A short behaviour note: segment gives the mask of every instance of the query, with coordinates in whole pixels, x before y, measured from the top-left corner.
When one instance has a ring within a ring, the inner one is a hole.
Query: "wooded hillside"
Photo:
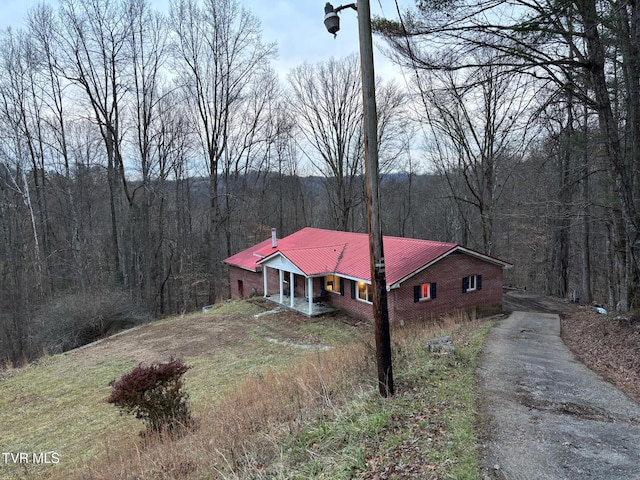
[[[24,26],[0,32],[0,361],[20,362],[42,352],[65,350],[146,318],[197,309],[226,298],[227,278],[222,259],[268,236],[272,226],[284,237],[304,226],[366,231],[359,59],[350,57],[299,66],[280,78],[271,66],[276,46],[263,41],[258,20],[236,0],[177,0],[164,15],[142,0],[62,0],[58,9],[43,4],[30,11]],[[516,3],[521,16],[497,15],[507,4],[492,2],[496,17],[481,17],[483,4],[458,2],[445,13],[438,2],[418,2],[415,11],[375,23],[396,61],[408,71],[404,85],[380,78],[377,87],[384,234],[456,242],[514,263],[506,281],[519,288],[566,297],[579,290],[582,302],[596,301],[624,311],[634,304],[640,258],[638,159],[640,148],[640,56],[635,3],[572,2]]]

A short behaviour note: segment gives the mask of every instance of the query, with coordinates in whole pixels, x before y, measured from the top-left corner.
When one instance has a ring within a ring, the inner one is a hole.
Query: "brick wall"
[[[449,256],[403,283],[399,289],[394,289],[388,292],[388,304],[390,323],[408,322],[435,317],[451,312],[477,309],[496,310],[502,307],[503,271],[501,267],[461,253]],[[344,279],[344,295],[328,292],[328,303],[359,318],[372,321],[373,317],[372,304],[351,298],[351,280]],[[257,273],[231,266],[229,267],[231,299],[241,298],[238,280],[242,281],[244,297],[250,296],[254,288],[258,295],[263,295],[263,276],[261,271]],[[437,294],[435,299],[414,302],[414,286],[424,283],[437,283]],[[482,275],[482,288],[478,290],[462,293],[462,278],[471,275]],[[269,292],[273,295],[278,293],[279,277],[276,269],[267,268]],[[318,296],[324,287],[322,278],[313,278],[314,296]],[[296,296],[303,296],[305,278],[296,277]],[[284,278],[288,281],[288,272]]]
[[[230,298],[233,299],[247,298],[251,296],[254,288],[257,295],[261,296],[264,294],[263,289],[263,272],[253,272],[234,266],[229,266],[230,292]],[[269,295],[279,295],[279,272],[277,269],[267,268]],[[305,297],[305,292],[306,278],[299,275],[295,275],[295,296],[300,297]],[[313,288],[314,296],[319,296],[324,287],[322,278],[313,278]],[[285,271],[284,276],[285,282],[289,282],[289,273]],[[242,282],[243,295],[241,295],[239,281]],[[285,283],[285,289],[288,288],[289,283]]]
[[[502,302],[503,270],[500,266],[494,265],[468,255],[460,253],[449,256],[404,282],[399,289],[395,289],[390,292],[389,304],[391,321],[396,322],[416,320],[439,316],[446,313],[463,310],[471,310],[475,308],[491,310],[501,308]],[[435,299],[416,302],[414,300],[413,286],[422,284],[435,282],[437,286]],[[462,278],[471,275],[482,275],[482,289],[462,293]]]
[[[230,290],[230,299],[249,298],[255,290],[257,295],[263,296],[263,272],[253,272],[234,266],[229,266]],[[268,268],[268,287],[271,294],[279,292],[279,277],[278,270]],[[242,283],[242,288],[243,292],[240,292],[240,280]]]
[[[358,318],[373,321],[373,309],[372,304],[356,299],[351,299],[351,280],[344,279],[344,289],[343,296],[337,293],[329,292],[329,303],[333,306],[345,311]]]
[[[468,311],[476,309],[497,310],[501,309],[502,303],[503,271],[501,267],[464,254],[453,254],[406,281],[399,288],[388,291],[388,302],[389,318],[391,323],[407,322],[436,317],[447,313],[464,310]],[[329,292],[329,303],[359,318],[373,321],[372,304],[351,298],[350,280],[345,279],[344,295]],[[414,302],[414,287],[423,283],[437,283],[436,299]],[[462,293],[462,278],[471,275],[482,275],[482,289]]]

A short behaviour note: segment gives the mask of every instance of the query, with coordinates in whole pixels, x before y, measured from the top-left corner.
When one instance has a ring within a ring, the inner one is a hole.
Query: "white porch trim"
[[[280,252],[278,252],[263,261],[259,262],[263,268],[263,278],[265,297],[269,296],[268,291],[269,286],[268,281],[267,268],[278,269],[279,294],[276,303],[283,305],[311,316],[320,312],[333,311],[332,307],[314,305],[314,299],[313,284],[315,276],[308,276],[296,265]],[[306,279],[306,287],[307,301],[304,302],[304,298],[295,298],[295,276],[298,275]],[[288,299],[284,289],[285,272],[289,273],[289,288]],[[300,300],[307,305],[301,309]],[[324,275],[317,275],[321,277]]]
[[[283,305],[285,296],[284,287],[284,273],[289,272],[289,293],[290,299],[289,306],[294,307],[295,285],[295,274],[300,275],[306,278],[307,276],[292,262],[279,252],[278,252],[262,263],[263,270],[264,296],[268,298],[268,281],[267,268],[278,269],[279,287],[279,303]]]
[[[307,277],[308,291],[309,295],[308,296],[308,314],[311,315],[313,311],[313,278],[311,277]]]
[[[268,297],[269,295],[268,290],[267,271],[267,267],[263,268],[263,295],[264,297]]]

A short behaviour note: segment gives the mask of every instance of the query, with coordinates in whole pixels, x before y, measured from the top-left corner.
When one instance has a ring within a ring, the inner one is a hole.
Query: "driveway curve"
[[[481,418],[484,434],[483,447],[483,479],[529,480],[592,479],[614,480],[640,479],[640,406],[624,394],[575,359],[560,337],[560,318],[553,314],[514,312],[490,331],[480,358],[478,372]]]

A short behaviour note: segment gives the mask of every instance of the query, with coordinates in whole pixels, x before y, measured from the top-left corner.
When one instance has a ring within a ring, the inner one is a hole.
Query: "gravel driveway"
[[[478,368],[478,376],[481,395],[480,401],[484,434],[483,455],[483,478],[517,480],[601,479],[608,480],[640,479],[640,406],[576,360],[560,338],[560,320],[556,314],[515,312],[494,327],[487,338]]]

